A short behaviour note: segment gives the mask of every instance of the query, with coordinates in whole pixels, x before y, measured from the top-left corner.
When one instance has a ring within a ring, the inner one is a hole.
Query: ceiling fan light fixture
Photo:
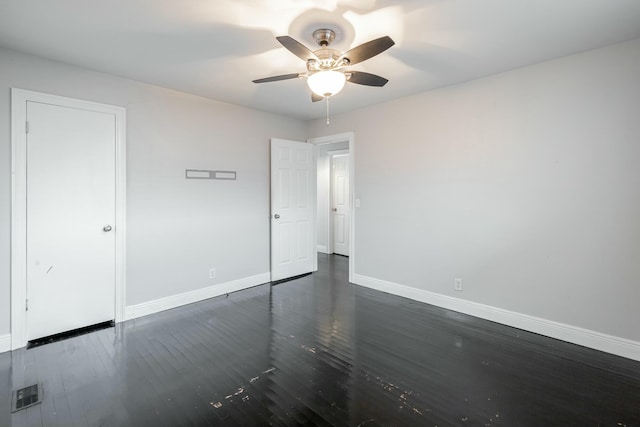
[[[316,72],[307,78],[307,83],[312,92],[322,97],[328,98],[340,92],[343,88],[346,81],[346,75],[342,72],[330,70]]]

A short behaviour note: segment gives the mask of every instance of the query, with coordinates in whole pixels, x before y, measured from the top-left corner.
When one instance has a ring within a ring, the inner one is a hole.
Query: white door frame
[[[354,236],[355,226],[355,214],[354,210],[355,190],[355,132],[347,132],[344,133],[315,138],[308,139],[308,142],[317,145],[321,145],[334,143],[348,141],[349,145],[349,175],[350,179],[349,186],[350,196],[349,194],[350,217],[349,244],[349,282],[353,282],[353,277],[355,273],[355,240]],[[317,245],[314,245],[315,254],[315,261],[317,264]],[[317,236],[317,229],[315,229],[315,236]]]
[[[332,209],[332,204],[334,200],[333,162],[336,155],[348,155],[350,154],[348,149],[342,149],[340,150],[329,150],[327,153],[329,160],[329,203],[327,212],[328,220],[328,227],[327,234],[328,240],[327,247],[329,254],[334,253],[334,240],[335,236],[334,229],[334,217]],[[352,176],[349,170],[349,178]],[[351,211],[351,204],[350,209]]]
[[[106,113],[115,115],[116,131],[115,135],[116,143],[116,185],[115,244],[115,322],[124,321],[126,259],[125,255],[126,219],[126,108],[30,91],[16,88],[11,88],[11,111],[12,115],[11,130],[11,202],[11,350],[23,347],[27,344],[27,329],[26,302],[27,292],[26,269],[26,190],[27,167],[26,150],[26,103],[29,101]]]

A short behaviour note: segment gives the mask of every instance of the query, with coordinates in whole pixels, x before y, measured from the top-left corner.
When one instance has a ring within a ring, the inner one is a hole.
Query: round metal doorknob
[[[279,219],[280,217],[280,215],[276,213],[274,216],[275,219]]]
[[[332,208],[332,211],[337,211],[337,208]]]
[[[103,231],[106,232],[108,232],[112,230],[112,227],[109,225],[107,225],[103,227]]]

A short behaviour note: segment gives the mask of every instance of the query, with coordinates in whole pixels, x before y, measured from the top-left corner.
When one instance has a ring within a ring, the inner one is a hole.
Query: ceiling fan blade
[[[305,62],[311,59],[319,61],[318,57],[310,50],[305,46],[289,36],[280,36],[275,38],[287,49],[295,55],[304,60]]]
[[[288,74],[275,76],[264,78],[253,80],[254,83],[261,83],[278,81],[283,80],[296,78],[300,77],[300,73],[291,73],[293,74]]]
[[[317,93],[312,92],[311,97],[312,102],[316,102],[320,101],[324,99],[323,97],[316,94]]]
[[[364,72],[355,71],[351,71],[348,73],[352,76],[346,81],[362,85],[371,86],[381,87],[385,85],[389,80],[377,75]]]
[[[396,43],[388,36],[384,36],[370,41],[351,49],[342,55],[336,62],[339,63],[341,59],[348,59],[350,65],[353,65],[371,58],[385,51]]]

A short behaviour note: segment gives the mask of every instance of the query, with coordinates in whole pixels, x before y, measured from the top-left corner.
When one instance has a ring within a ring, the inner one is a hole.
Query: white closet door
[[[114,114],[29,101],[27,105],[28,132],[27,137],[27,294],[28,301],[27,322],[27,339],[30,340],[115,319],[115,168],[116,124]]]

